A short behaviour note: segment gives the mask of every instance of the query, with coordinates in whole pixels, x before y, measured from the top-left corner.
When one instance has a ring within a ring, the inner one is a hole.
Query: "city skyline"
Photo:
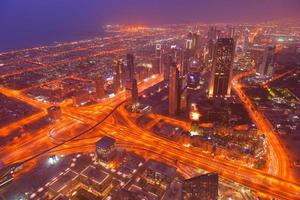
[[[300,45],[300,23],[297,10],[300,2],[292,0],[197,1],[193,0],[139,1],[135,0],[89,1],[32,1],[25,2],[13,1],[0,3],[0,23],[6,29],[0,29],[0,107],[0,200],[65,200],[99,199],[104,200],[272,200],[300,200]],[[223,23],[215,23],[218,18]],[[17,12],[10,10],[18,7]]]
[[[118,24],[147,25],[151,26],[175,23],[189,23],[193,22],[210,23],[233,23],[248,22],[253,23],[262,22],[268,20],[279,20],[285,18],[293,18],[299,19],[299,14],[300,2],[297,0],[265,0],[261,1],[253,0],[232,0],[228,1],[216,0],[212,1],[206,0],[196,1],[192,0],[184,1],[180,0],[172,1],[171,0],[163,1],[156,0],[151,2],[147,1],[129,0],[123,1],[119,0],[107,1],[87,1],[77,0],[73,1],[69,0],[61,1],[57,0],[51,1],[40,1],[30,0],[26,1],[14,0],[5,0],[0,2],[0,37],[0,51],[52,44],[58,42],[77,40],[98,36],[103,36],[104,32],[102,27],[108,24]],[[175,14],[178,12],[182,13],[179,15]]]

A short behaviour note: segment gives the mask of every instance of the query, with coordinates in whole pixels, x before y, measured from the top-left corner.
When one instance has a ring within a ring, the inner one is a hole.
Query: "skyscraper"
[[[170,114],[174,115],[178,113],[180,106],[180,86],[179,71],[176,65],[176,63],[172,63],[172,64],[170,67],[169,87],[169,114]]]
[[[114,76],[114,90],[116,94],[120,89],[122,85],[121,77],[122,71],[122,64],[121,60],[116,60],[116,62],[115,60],[113,64]]]
[[[247,53],[248,51],[250,55],[252,60],[253,60],[255,65],[257,75],[258,74],[259,74],[260,67],[262,63],[264,53],[265,49],[263,48],[251,47],[247,49]]]
[[[231,84],[232,70],[234,57],[235,47],[235,43],[233,38],[219,38],[215,44],[213,56],[213,62],[212,66],[210,82],[209,87],[209,96],[212,97],[222,97],[229,96],[231,92]]]
[[[208,60],[212,60],[213,56],[214,46],[214,44],[218,36],[217,35],[217,31],[216,27],[212,26],[210,28],[209,26],[208,34],[207,38],[208,38],[207,44],[208,54]]]
[[[191,50],[189,49],[180,49],[180,53],[179,62],[180,66],[179,73],[180,71],[180,76],[185,76],[187,74],[188,70],[189,61],[191,57]]]
[[[188,179],[183,182],[183,189],[182,191],[183,195],[183,200],[196,200],[194,199],[201,200],[217,200],[218,198],[218,174],[216,173],[209,173],[207,174],[206,174]]]
[[[155,55],[155,68],[154,73],[157,74],[161,74],[162,72],[162,49],[161,44],[156,44]]]
[[[95,81],[96,97],[98,99],[100,99],[104,97],[105,95],[105,91],[104,87],[105,83],[104,79],[100,76],[98,77],[96,77]]]
[[[164,61],[163,59],[164,63],[164,70],[163,68],[164,72],[164,80],[169,80],[170,74],[170,68],[173,62],[173,58],[172,55],[168,54],[164,54]]]
[[[138,92],[137,81],[138,80],[134,79],[133,78],[132,83],[131,95],[132,101],[132,105],[135,107],[138,103]]]
[[[259,66],[258,73],[261,75],[259,76],[266,77],[266,76],[268,77],[272,76],[273,71],[274,59],[275,50],[275,46],[274,45],[272,46],[268,46],[266,47],[263,55],[262,62]]]
[[[185,48],[188,49],[192,49],[192,39],[187,39],[186,41]]]
[[[208,41],[212,40],[216,40],[217,38],[217,30],[215,26],[210,26],[208,32]]]
[[[235,28],[231,26],[229,27],[228,28],[228,37],[233,38],[235,38]]]
[[[192,49],[194,50],[198,48],[199,46],[199,35],[197,33],[193,33],[192,36]]]
[[[134,61],[134,55],[132,54],[127,54],[127,68],[129,75],[129,81],[131,82],[135,77]]]

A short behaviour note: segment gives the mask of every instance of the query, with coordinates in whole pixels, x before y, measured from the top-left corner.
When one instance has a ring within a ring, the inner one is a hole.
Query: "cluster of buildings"
[[[7,198],[44,199],[70,199],[75,200],[79,199],[132,200],[148,199],[153,200],[163,199],[164,200],[191,200],[195,199],[210,200],[217,200],[219,196],[219,177],[217,173],[210,173],[194,176],[196,177],[185,179],[177,168],[159,161],[150,159],[146,161],[142,157],[130,152],[126,152],[118,147],[114,139],[106,136],[97,141],[95,154],[77,154],[64,157],[56,156],[55,162],[47,163],[49,169],[45,169],[45,164],[38,165],[34,172],[31,172],[7,187],[6,192],[0,192],[0,197]],[[28,181],[28,179],[34,179],[38,177],[41,170],[48,170],[47,175],[42,179],[37,179],[34,183],[30,181],[27,186],[20,188],[15,188],[17,184]]]

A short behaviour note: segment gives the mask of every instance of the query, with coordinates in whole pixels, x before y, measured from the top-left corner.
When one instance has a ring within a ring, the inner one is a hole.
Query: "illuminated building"
[[[132,101],[132,105],[135,106],[138,104],[138,92],[137,81],[138,80],[134,79],[133,78],[132,83],[131,95]]]
[[[265,77],[265,76],[269,77],[272,76],[273,70],[274,62],[275,46],[267,46],[265,49],[262,60],[262,62],[259,66],[258,73],[261,77]]]
[[[170,67],[172,64],[173,63],[173,59],[172,55],[168,54],[164,54],[163,59],[164,57],[164,70],[163,68],[164,72],[164,80],[169,80],[170,74]]]
[[[199,35],[197,33],[193,33],[192,36],[192,49],[194,49],[194,50],[198,48],[199,46]]]
[[[259,73],[259,69],[262,62],[264,51],[264,49],[260,47],[252,47],[247,49],[247,52],[249,52],[251,56],[251,59],[253,59],[255,65],[256,71],[256,73]]]
[[[180,97],[180,110],[183,111],[187,109],[188,101],[189,96],[187,90],[185,89],[181,92]]]
[[[164,163],[153,160],[149,160],[148,165],[143,174],[143,178],[145,179],[148,184],[155,185],[165,190],[174,179],[175,177],[176,172],[176,168],[175,168]]]
[[[176,65],[176,63],[173,63],[171,67],[170,65],[170,69],[169,86],[169,114],[170,114],[174,115],[178,113],[180,104],[180,86],[179,71]]]
[[[121,60],[117,60],[116,62],[115,60],[113,66],[114,70],[113,68],[114,72],[114,90],[116,94],[120,89],[122,85],[121,81],[122,69],[122,64]]]
[[[213,57],[213,62],[212,66],[210,82],[209,87],[209,96],[212,97],[221,97],[230,96],[231,90],[231,81],[233,64],[235,48],[235,44],[234,39],[230,38],[219,38],[216,43],[215,45]]]
[[[231,38],[235,38],[235,28],[233,27],[229,27],[228,30],[228,37]]]
[[[100,161],[105,162],[109,162],[113,160],[116,154],[116,149],[115,145],[116,141],[112,138],[105,136],[100,139],[100,140],[96,142],[96,151],[97,157]]]
[[[155,55],[155,66],[154,73],[157,74],[161,74],[162,72],[162,49],[161,44],[156,44]]]
[[[248,36],[244,36],[243,42],[242,46],[244,51],[246,51],[248,49],[249,45],[249,37]]]
[[[188,49],[181,49],[180,62],[180,76],[185,76],[187,74],[188,70],[189,60],[191,56],[191,51]]]
[[[208,40],[216,40],[217,38],[217,28],[214,26],[210,26],[208,32]]]
[[[105,96],[105,91],[104,87],[105,83],[104,79],[100,76],[101,77],[97,77],[95,80],[96,96],[96,98],[101,99]]]
[[[134,61],[134,55],[132,54],[127,54],[127,68],[129,75],[129,81],[131,82],[135,77]]]
[[[208,50],[208,60],[212,60],[213,56],[214,46],[214,44],[218,36],[217,35],[217,31],[216,27],[209,27],[208,34],[207,39],[208,37],[208,42],[207,46]]]
[[[186,47],[185,45],[186,49],[192,49],[192,40],[191,39],[187,39],[186,42]]]
[[[197,89],[199,85],[200,79],[199,73],[195,72],[189,72],[187,76],[187,85],[188,89]]]
[[[182,188],[183,196],[183,200],[196,200],[194,199],[201,200],[217,200],[218,198],[218,174],[216,173],[209,173],[207,174],[206,174],[188,179],[183,182],[183,190]]]

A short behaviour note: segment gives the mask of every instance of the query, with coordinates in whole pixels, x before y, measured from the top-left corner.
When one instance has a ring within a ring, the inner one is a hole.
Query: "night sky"
[[[101,25],[111,23],[144,24],[159,24],[189,22],[197,21],[206,22],[257,22],[265,20],[292,17],[300,18],[300,0],[0,0],[0,51],[10,49],[28,47],[36,45],[48,44],[57,41],[67,41],[91,37],[102,33]]]

